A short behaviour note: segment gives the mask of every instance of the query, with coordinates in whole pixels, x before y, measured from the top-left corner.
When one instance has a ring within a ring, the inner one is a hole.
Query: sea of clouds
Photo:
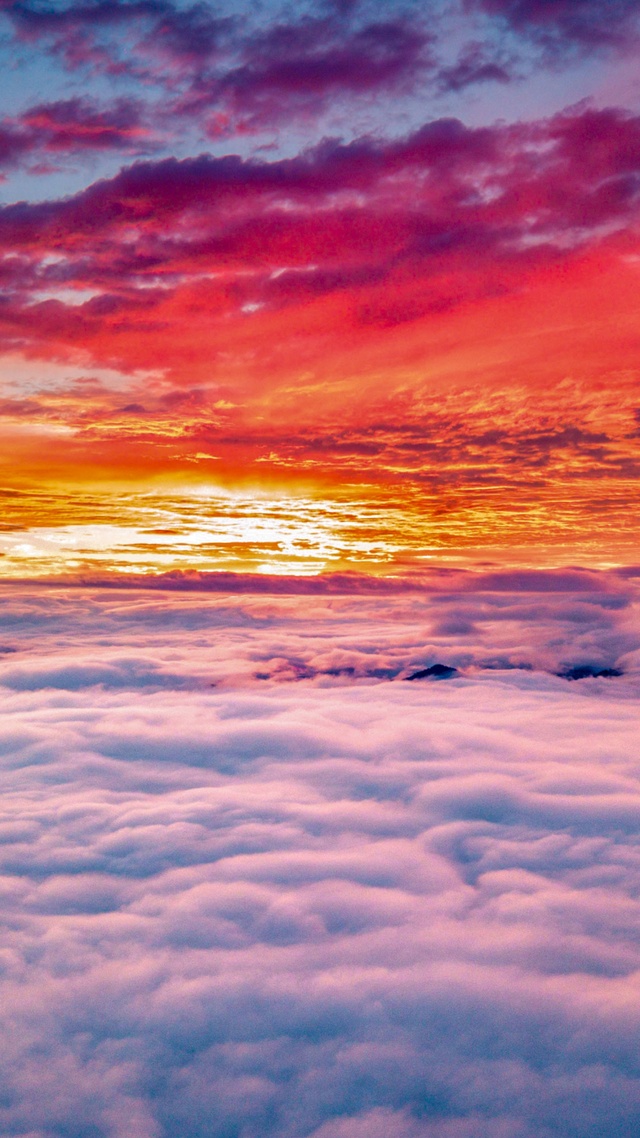
[[[20,1138],[631,1138],[640,1132],[640,732],[640,614],[636,576],[577,572],[456,577],[456,587],[382,595],[262,595],[6,585],[0,595],[1,775],[0,1134]],[[437,662],[458,670],[447,680],[406,679]],[[611,673],[571,680],[575,667]]]

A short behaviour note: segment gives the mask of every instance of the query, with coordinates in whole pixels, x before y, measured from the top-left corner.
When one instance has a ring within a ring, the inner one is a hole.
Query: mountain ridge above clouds
[[[626,565],[605,569],[577,565],[553,567],[504,567],[490,562],[479,566],[433,565],[426,569],[375,575],[365,572],[348,571],[301,575],[176,569],[157,573],[89,571],[44,577],[0,579],[0,586],[23,588],[113,589],[118,590],[141,589],[145,590],[282,595],[364,595],[447,590],[454,585],[461,591],[572,592],[613,592],[640,577],[640,566]]]
[[[72,589],[30,583],[2,586],[0,684],[20,690],[49,687],[73,690],[80,687],[190,689],[288,683],[343,685],[400,680],[486,682],[500,675],[505,682],[530,684],[537,675],[547,683],[578,681],[580,687],[620,681],[626,691],[640,669],[639,589],[635,578],[614,572],[566,571],[526,573],[527,591],[515,587],[514,573],[435,573],[436,587],[429,590],[402,583],[392,592],[387,580],[382,591],[366,592],[358,579],[354,593],[325,591],[298,594],[296,580],[292,592],[267,592],[272,582],[250,582],[261,591],[243,593],[210,588],[195,588],[191,576],[185,589],[161,590],[156,579],[144,590],[118,581],[119,588],[78,585]]]

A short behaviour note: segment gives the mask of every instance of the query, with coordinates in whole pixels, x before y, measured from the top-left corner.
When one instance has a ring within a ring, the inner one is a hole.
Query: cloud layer
[[[3,598],[1,875],[3,906],[1,1131],[31,1138],[169,1138],[259,1138],[620,1138],[640,1123],[637,848],[640,791],[636,761],[639,631],[633,578],[606,577],[577,590],[570,575],[516,596],[505,579],[484,580],[482,589],[392,598],[229,596],[5,589]],[[552,674],[561,661],[621,664],[620,678],[567,680]],[[437,661],[458,665],[461,675],[441,682],[402,682],[407,670]]]

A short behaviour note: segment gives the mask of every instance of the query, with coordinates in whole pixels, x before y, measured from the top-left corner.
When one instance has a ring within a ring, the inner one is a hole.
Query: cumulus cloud
[[[392,597],[198,594],[4,588],[3,672],[0,858],[3,934],[0,1015],[4,1024],[0,1126],[6,1134],[49,1136],[307,1138],[615,1138],[640,1124],[638,903],[637,673],[569,682],[545,670],[545,663],[639,652],[634,582],[611,574],[590,590],[471,589]],[[402,683],[402,666],[434,657],[460,663],[462,674],[443,683]],[[274,658],[304,663],[310,674],[259,680],[252,674]],[[464,607],[467,632],[433,634],[442,610]],[[386,676],[368,673],[364,661],[389,668]],[[526,657],[533,670],[505,666]]]

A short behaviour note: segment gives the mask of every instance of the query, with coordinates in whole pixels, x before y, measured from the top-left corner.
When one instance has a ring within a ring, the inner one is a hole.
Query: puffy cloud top
[[[4,590],[2,810],[0,824],[2,914],[3,1133],[28,1136],[242,1138],[614,1138],[639,1124],[637,844],[640,797],[636,757],[639,637],[633,585],[614,577],[588,593],[557,580],[555,589],[517,595],[493,589],[390,598],[179,595],[120,591]],[[569,681],[550,673],[560,659],[621,662],[624,676]],[[436,658],[458,664],[460,674],[442,683],[402,682],[403,668]],[[455,614],[468,628],[453,635],[440,627]]]

